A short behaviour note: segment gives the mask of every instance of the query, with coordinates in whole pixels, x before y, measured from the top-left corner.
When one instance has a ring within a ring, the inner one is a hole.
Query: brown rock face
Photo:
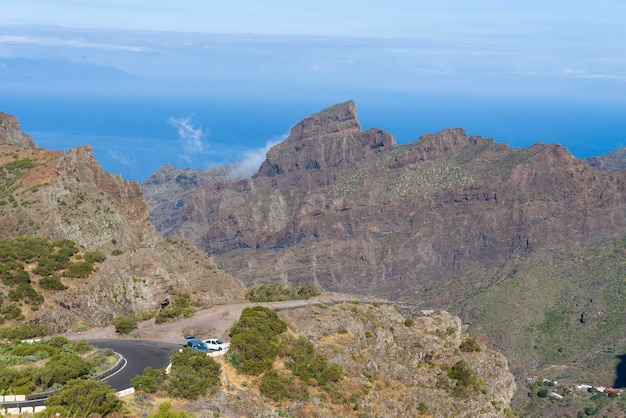
[[[36,149],[37,147],[31,136],[22,132],[18,120],[13,116],[0,112],[0,142],[14,145],[25,148]]]
[[[481,137],[468,137],[462,129],[448,129],[436,134],[425,134],[417,142],[397,147],[392,135],[376,129],[361,132],[352,101],[331,107],[296,124],[287,140],[268,151],[266,162],[252,179],[218,183],[186,190],[184,205],[173,215],[158,217],[156,224],[176,225],[165,232],[184,237],[215,256],[222,267],[250,285],[279,281],[290,285],[317,283],[325,289],[407,299],[416,298],[429,307],[447,307],[493,282],[502,270],[529,254],[574,243],[584,245],[618,237],[626,233],[626,178],[595,169],[575,158],[560,145],[537,144],[527,149],[514,149]],[[152,189],[146,184],[143,191],[149,196]],[[180,198],[173,194],[168,200],[175,202]]]
[[[626,171],[626,147],[621,147],[621,148],[606,154],[600,156],[596,156],[585,158],[584,161],[591,166],[598,168],[605,171]]]
[[[202,304],[207,305],[241,299],[244,289],[243,284],[216,267],[208,254],[178,240],[165,240],[156,230],[150,221],[140,184],[103,171],[93,155],[90,146],[81,146],[65,152],[44,150],[11,143],[0,143],[0,183],[2,190],[0,213],[0,229],[3,238],[33,235],[54,239],[69,238],[86,251],[100,251],[108,257],[89,278],[67,282],[69,289],[51,294],[40,311],[42,322],[51,317],[58,332],[69,325],[76,319],[99,325],[108,323],[114,315],[157,310],[165,298],[173,299],[185,291]],[[59,315],[48,313],[60,308],[66,313],[62,322]],[[15,139],[21,136],[14,132],[9,135]],[[13,117],[4,120],[16,121]]]

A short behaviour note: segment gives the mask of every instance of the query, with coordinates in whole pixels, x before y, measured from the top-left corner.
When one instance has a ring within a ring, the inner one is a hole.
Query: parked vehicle
[[[217,338],[211,338],[201,341],[211,350],[217,351],[221,350],[225,350],[229,348],[230,344],[230,343],[222,341],[221,339]]]
[[[211,350],[200,340],[193,338],[195,339],[188,339],[186,344],[185,347],[190,348],[193,350],[198,350],[203,351],[209,353]]]

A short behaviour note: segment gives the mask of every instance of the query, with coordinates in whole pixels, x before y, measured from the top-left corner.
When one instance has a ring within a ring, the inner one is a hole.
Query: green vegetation
[[[19,394],[23,395],[50,390],[57,390],[70,382],[80,379],[84,379],[96,373],[107,369],[111,364],[112,352],[105,350],[96,350],[87,342],[83,340],[72,343],[64,337],[56,336],[49,339],[30,343],[21,342],[5,343],[0,346],[0,391],[10,394]]]
[[[618,357],[626,347],[616,345],[615,335],[626,335],[626,303],[626,237],[614,241],[552,254],[536,254],[513,266],[506,280],[502,280],[471,297],[452,310],[458,314],[476,309],[480,314],[471,329],[474,335],[486,333],[491,338],[495,346],[500,347],[509,360],[518,364],[533,366],[519,372],[524,376],[536,374],[552,379],[594,382],[605,385],[611,385],[619,361]],[[529,399],[520,397],[519,402],[526,403]],[[516,405],[515,409],[524,410],[524,406]],[[554,365],[563,365],[566,367],[550,367]]]
[[[271,284],[266,284],[249,290],[245,295],[246,299],[252,302],[268,302],[288,300],[297,300],[308,299],[312,297],[318,296],[322,293],[322,289],[318,286],[312,285],[306,285],[298,286],[292,289],[286,287],[281,283],[273,283]]]
[[[278,353],[278,336],[287,330],[287,324],[279,319],[276,313],[271,309],[259,306],[244,308],[238,323],[237,321],[231,329],[231,351],[237,352],[240,357],[241,364],[240,371],[250,375],[258,375],[271,369],[273,363]]]
[[[466,337],[466,338],[461,344],[459,348],[461,352],[480,352],[481,348],[479,344],[473,339],[469,337]]]
[[[158,411],[154,413],[149,415],[148,418],[194,418],[195,416],[194,414],[189,412],[183,411],[172,411],[172,403],[167,401],[159,404]]]
[[[165,390],[172,397],[193,400],[211,393],[215,393],[221,386],[219,378],[221,370],[220,365],[211,357],[204,352],[186,348],[179,351],[174,351],[172,357],[172,365],[169,375],[162,369],[154,369],[149,367],[144,369],[144,373],[131,379],[131,384],[139,391],[147,393],[154,393],[160,390]],[[171,416],[169,415],[157,415],[161,416]]]
[[[42,416],[48,416],[52,417],[60,415],[65,416],[92,416],[89,414],[97,414],[104,416],[121,411],[123,407],[123,403],[117,396],[114,390],[110,386],[103,382],[94,380],[71,381],[61,390],[47,400],[48,407]]]
[[[34,311],[44,302],[44,295],[36,290],[32,283],[38,283],[42,290],[57,291],[65,290],[67,286],[61,281],[60,276],[76,278],[87,278],[93,271],[95,262],[104,262],[104,255],[98,252],[86,252],[83,261],[76,262],[72,260],[80,251],[73,241],[63,239],[54,241],[39,237],[24,236],[16,238],[0,240],[0,279],[4,285],[8,287],[7,298],[0,298],[0,323],[10,320],[20,321],[26,318],[21,311],[22,304],[30,305]],[[39,280],[34,280],[26,267],[32,267],[32,274],[42,276]]]
[[[261,394],[275,401],[306,399],[309,395],[308,388],[314,386],[326,391],[332,399],[341,398],[343,391],[339,383],[344,375],[343,369],[338,364],[330,364],[325,356],[316,352],[312,343],[304,337],[297,338],[289,335],[285,335],[286,325],[272,309],[257,306],[244,309],[239,320],[231,329],[231,347],[226,357],[227,361],[242,373],[250,375],[260,375],[259,388]],[[274,364],[277,359],[281,359],[286,369],[280,371],[275,369]]]
[[[128,334],[133,330],[137,328],[137,320],[133,318],[122,315],[113,318],[113,324],[117,332],[121,334]]]
[[[195,351],[187,348],[180,351],[174,351],[172,358],[172,369],[167,379],[166,388],[169,395],[175,397],[194,400],[208,393],[214,393],[219,389],[220,385],[219,375],[221,370],[219,365],[212,357],[208,356],[203,351]]]
[[[473,394],[479,391],[481,385],[479,380],[464,360],[460,360],[447,370],[448,377],[456,381],[452,389],[453,394],[458,397],[464,398],[468,398]]]
[[[156,314],[155,319],[155,323],[159,324],[167,321],[176,319],[182,316],[187,317],[191,316],[192,312],[191,305],[191,299],[189,294],[183,293],[181,296],[177,297],[171,305],[162,310]]]
[[[163,387],[166,380],[167,376],[164,369],[154,369],[150,367],[146,367],[142,375],[138,375],[131,379],[131,384],[136,390],[141,391],[147,393],[155,393],[159,388]]]

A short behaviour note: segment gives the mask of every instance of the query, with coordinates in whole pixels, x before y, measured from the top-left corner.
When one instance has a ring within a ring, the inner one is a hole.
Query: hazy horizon
[[[304,117],[336,103],[354,98],[363,127],[380,127],[397,136],[400,143],[410,142],[426,132],[453,126],[515,146],[527,146],[535,142],[559,142],[578,157],[603,154],[626,144],[626,45],[625,4],[612,0],[592,5],[582,1],[527,2],[485,0],[469,4],[456,0],[432,3],[329,1],[298,5],[273,0],[262,4],[249,1],[219,4],[191,1],[176,5],[159,0],[144,4],[107,0],[89,4],[65,0],[26,0],[5,5],[0,20],[0,110],[15,115],[41,146],[64,149],[93,141],[95,155],[106,169],[143,182],[148,171],[165,163],[178,167],[203,168],[246,160],[284,137],[292,125]]]

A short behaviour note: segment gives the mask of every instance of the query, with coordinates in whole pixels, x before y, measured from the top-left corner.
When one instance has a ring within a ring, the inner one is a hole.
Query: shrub
[[[50,327],[46,324],[37,323],[33,322],[29,322],[15,327],[7,328],[0,328],[0,338],[15,339],[20,339],[20,340],[37,337],[42,337],[46,335],[50,335],[52,333]]]
[[[310,285],[304,285],[291,289],[286,287],[281,283],[273,283],[271,284],[266,284],[249,290],[245,295],[246,299],[252,302],[265,302],[289,300],[293,300],[308,299],[312,297],[320,295],[322,292],[320,286]]]
[[[448,369],[448,377],[457,381],[453,389],[454,396],[465,398],[469,397],[473,393],[480,388],[479,380],[464,360],[460,360]]]
[[[82,339],[83,340],[79,340],[74,343],[74,349],[76,353],[81,354],[86,353],[92,350],[93,350],[93,346],[88,342],[86,340]]]
[[[122,411],[123,403],[117,396],[114,390],[108,385],[100,381],[92,380],[84,380],[69,383],[61,390],[47,400],[46,404],[50,407],[56,406],[61,407],[64,413],[63,416],[88,416],[91,414],[98,414],[105,416],[112,413]]]
[[[158,411],[149,415],[148,418],[192,418],[196,416],[192,413],[184,411],[174,411],[170,408],[172,407],[171,402],[167,401],[159,404]]]
[[[467,337],[461,344],[459,348],[461,352],[480,352],[481,348],[479,344],[473,339],[469,337]]]
[[[220,385],[219,375],[220,373],[220,366],[212,357],[207,356],[205,352],[186,349],[179,351],[174,351],[172,358],[172,368],[166,385],[169,396],[194,400],[201,396],[206,395],[209,391],[213,393],[219,389]]]
[[[240,356],[241,366],[240,370],[244,373],[252,375],[258,375],[270,369],[278,353],[277,337],[287,329],[286,323],[279,319],[276,312],[268,308],[259,306],[244,308],[239,320],[235,323],[231,329],[231,349],[237,352]]]
[[[415,321],[411,318],[406,318],[404,322],[404,325],[407,327],[409,327],[413,326],[414,322]]]
[[[290,337],[282,340],[280,356],[289,359],[284,363],[289,369],[305,383],[309,383],[311,379],[315,380],[319,386],[325,386],[329,383],[334,383],[339,381],[344,375],[342,368],[336,364],[329,364],[325,356],[315,353],[314,347],[312,343],[304,337],[296,339]]]
[[[137,321],[133,318],[122,315],[113,318],[113,324],[117,332],[121,334],[129,334],[132,330],[137,328]]]
[[[92,274],[93,270],[93,264],[85,261],[86,262],[82,262],[72,263],[68,266],[68,269],[63,272],[63,276],[67,277],[76,278],[87,278]]]
[[[167,376],[164,369],[154,369],[150,367],[146,367],[142,375],[138,375],[130,380],[131,385],[136,389],[148,393],[154,393],[163,385],[165,381]]]
[[[287,400],[304,399],[306,396],[306,391],[301,388],[297,383],[293,377],[279,375],[276,370],[271,370],[264,374],[261,380],[259,388],[261,394],[275,401]]]
[[[118,256],[124,253],[123,252],[122,250],[115,248],[117,249],[112,250],[111,255],[114,256]]]
[[[88,376],[91,372],[93,368],[91,364],[75,354],[64,355],[62,354],[57,354],[50,359],[43,368],[40,369],[36,379],[37,384],[45,389],[55,384],[65,384],[70,381]]]
[[[102,252],[98,251],[94,251],[92,252],[85,252],[84,257],[85,261],[92,264],[96,262],[101,263],[105,261],[106,257]]]
[[[62,283],[60,279],[57,275],[52,274],[39,280],[39,284],[43,289],[52,290],[64,290],[68,288]]]

